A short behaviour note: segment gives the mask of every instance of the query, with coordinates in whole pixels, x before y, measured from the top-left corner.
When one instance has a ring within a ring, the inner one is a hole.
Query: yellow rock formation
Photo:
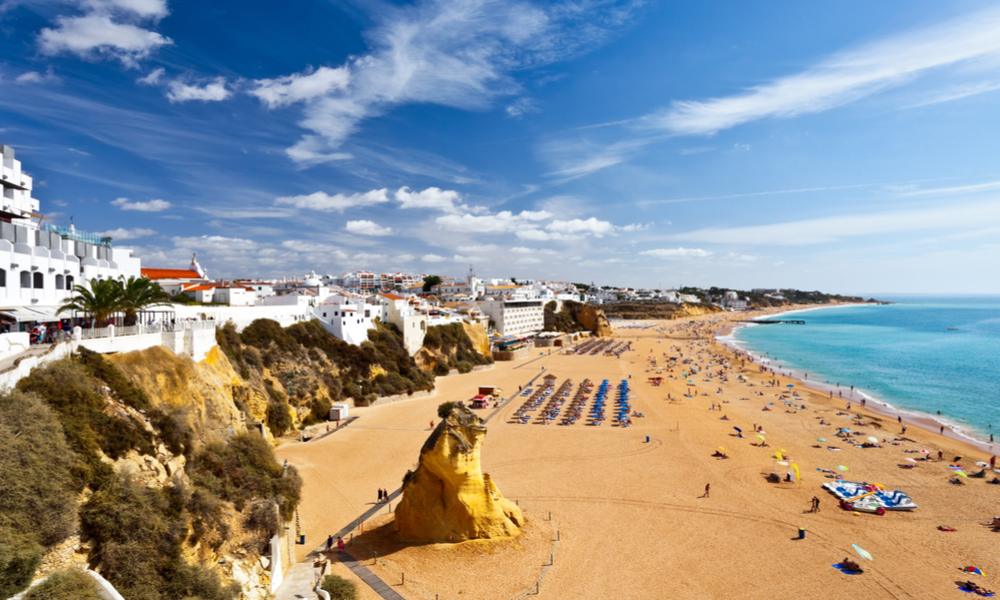
[[[516,537],[525,519],[516,504],[503,497],[488,474],[481,473],[480,454],[486,428],[480,418],[459,401],[448,417],[436,427],[421,449],[418,466],[415,472],[408,472],[403,485],[403,497],[395,512],[394,529],[401,539],[407,541],[442,542]]]

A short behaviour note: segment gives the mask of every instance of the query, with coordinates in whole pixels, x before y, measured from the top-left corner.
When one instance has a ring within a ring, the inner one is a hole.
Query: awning
[[[59,307],[0,307],[0,316],[20,322],[56,322],[69,317],[73,316],[69,313],[58,316],[55,314]]]

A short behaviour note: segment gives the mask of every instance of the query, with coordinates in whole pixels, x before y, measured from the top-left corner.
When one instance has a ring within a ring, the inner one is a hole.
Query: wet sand
[[[745,367],[731,359],[731,351],[710,338],[723,324],[719,316],[694,319],[696,325],[661,324],[676,331],[664,334],[652,329],[617,329],[614,337],[632,340],[637,350],[617,357],[536,354],[525,361],[498,363],[493,370],[439,379],[436,396],[379,407],[351,410],[359,419],[347,428],[316,442],[283,444],[276,452],[299,468],[306,484],[300,514],[309,543],[299,547],[300,557],[373,505],[378,487],[397,489],[406,470],[414,467],[439,402],[471,398],[478,385],[500,385],[508,398],[543,371],[573,381],[610,379],[613,385],[632,375],[633,409],[646,414],[627,429],[612,426],[517,424],[510,418],[522,399],[514,397],[489,422],[482,463],[504,495],[553,514],[562,535],[556,559],[540,590],[541,598],[849,598],[959,598],[955,582],[964,579],[958,568],[974,564],[988,574],[1000,571],[1000,535],[979,524],[1000,513],[1000,486],[969,478],[962,487],[949,484],[948,462],[926,462],[914,469],[901,469],[907,457],[923,456],[903,450],[943,450],[946,460],[962,454],[964,466],[989,457],[960,442],[911,426],[904,441],[877,449],[855,448],[834,437],[835,427],[848,427],[882,439],[899,435],[895,420],[882,419],[882,430],[837,415],[845,403],[797,386],[806,409],[788,411],[779,398],[788,382],[767,386],[772,376],[748,361]],[[819,486],[829,480],[816,468],[833,469],[847,465],[846,480],[877,482],[908,493],[921,508],[879,516],[841,511],[835,498]],[[700,365],[699,375],[682,377],[685,365],[676,367],[662,386],[651,386],[648,358],[679,353]],[[802,483],[768,483],[776,449],[786,450],[801,469]],[[507,575],[500,568],[484,569],[477,590],[464,590],[460,598],[508,598],[491,593]],[[830,566],[853,553],[855,543],[873,554],[862,575],[846,576]],[[451,587],[446,574],[420,578],[427,589],[447,593]],[[763,426],[770,448],[751,447],[753,423]],[[399,584],[393,588],[408,598],[426,597]],[[813,495],[821,498],[820,513],[808,512]],[[727,448],[728,460],[711,457],[718,445]],[[729,382],[705,375],[724,368]],[[939,532],[937,525],[950,525],[958,532]],[[742,428],[748,437],[737,439],[734,425]],[[798,527],[806,527],[806,538],[798,541]],[[711,483],[710,497],[704,497],[705,484]],[[978,582],[990,588],[991,578]]]

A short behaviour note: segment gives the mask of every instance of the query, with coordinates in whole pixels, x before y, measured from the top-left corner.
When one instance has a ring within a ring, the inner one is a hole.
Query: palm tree
[[[75,311],[85,313],[93,317],[95,323],[102,323],[108,320],[119,309],[122,292],[122,286],[120,282],[111,279],[105,280],[90,279],[89,288],[82,285],[75,285],[73,289],[76,295],[64,301],[58,310],[57,314],[68,311]]]
[[[119,284],[121,293],[117,310],[123,312],[125,316],[124,324],[128,326],[135,325],[137,318],[137,313],[147,308],[155,306],[170,305],[169,296],[158,284],[145,277],[130,277],[126,280],[122,275]]]

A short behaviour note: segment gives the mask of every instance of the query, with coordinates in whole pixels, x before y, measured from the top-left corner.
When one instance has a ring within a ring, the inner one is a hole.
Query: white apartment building
[[[0,315],[15,329],[26,330],[32,323],[60,321],[54,314],[64,300],[73,295],[72,288],[76,285],[86,285],[90,280],[140,276],[140,260],[132,255],[132,251],[124,248],[113,248],[113,239],[76,230],[73,226],[61,227],[43,222],[44,216],[39,213],[40,202],[32,197],[33,179],[23,171],[12,147],[0,145],[2,164],[0,168],[0,186],[4,190],[0,209]]]
[[[368,330],[374,328],[374,318],[382,316],[382,306],[365,303],[364,299],[344,294],[334,294],[325,299],[323,303],[315,305],[312,310],[313,317],[318,319],[326,330],[339,339],[353,345],[359,345],[363,342],[368,340]]]
[[[381,306],[380,316],[382,321],[396,326],[402,332],[404,345],[411,356],[417,352],[422,346],[429,322],[427,315],[423,314],[411,301],[401,296],[390,294],[380,294],[377,299]]]
[[[493,301],[481,301],[476,303],[480,310],[493,324],[493,328],[503,337],[514,335],[525,335],[540,331],[544,328],[544,303],[540,300],[495,300]]]

